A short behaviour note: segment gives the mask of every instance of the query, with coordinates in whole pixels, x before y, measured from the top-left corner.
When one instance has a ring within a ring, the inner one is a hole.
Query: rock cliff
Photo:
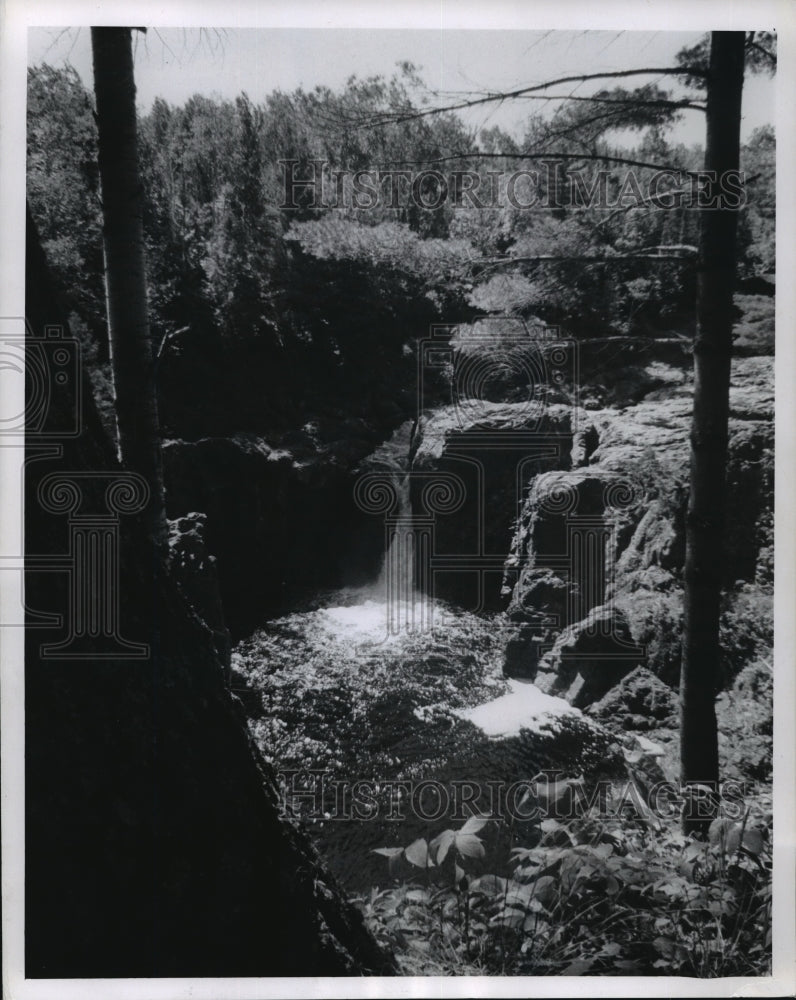
[[[466,499],[454,512],[436,518],[436,552],[476,553],[480,520],[486,553],[509,550],[503,564],[502,591],[487,587],[486,607],[505,606],[515,630],[507,645],[505,671],[510,676],[534,679],[538,686],[583,707],[599,700],[623,677],[642,666],[671,686],[679,677],[685,510],[687,497],[692,380],[687,365],[648,357],[646,367],[635,361],[610,373],[612,389],[590,387],[586,372],[580,397],[589,409],[553,403],[541,415],[529,413],[527,404],[479,403],[477,416],[468,423],[454,406],[435,411],[419,424],[413,448],[414,506],[419,503],[424,474],[456,473],[464,480]],[[769,356],[736,357],[732,375],[725,572],[725,669],[727,681],[771,642],[771,556],[773,545],[773,358]],[[465,603],[474,600],[462,573],[437,576],[437,596]],[[477,474],[471,471],[479,436],[498,442],[482,458]],[[621,403],[615,390],[627,382],[635,387]],[[530,455],[538,443],[539,456],[517,464],[518,449]],[[518,446],[499,448],[514,435]]]

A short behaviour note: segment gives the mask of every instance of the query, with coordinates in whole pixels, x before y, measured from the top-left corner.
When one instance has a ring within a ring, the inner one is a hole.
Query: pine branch
[[[763,47],[758,43],[754,41],[747,42],[747,48],[752,48],[759,52],[761,55],[770,60],[775,68],[777,65],[777,56]]]

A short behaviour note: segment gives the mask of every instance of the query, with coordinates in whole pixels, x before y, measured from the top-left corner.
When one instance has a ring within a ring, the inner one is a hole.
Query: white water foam
[[[544,723],[552,717],[567,715],[582,717],[582,713],[563,699],[546,694],[538,689],[532,682],[511,678],[508,682],[510,689],[508,693],[473,708],[459,710],[455,713],[461,718],[471,722],[491,738],[504,738],[519,735],[521,728],[538,732]]]

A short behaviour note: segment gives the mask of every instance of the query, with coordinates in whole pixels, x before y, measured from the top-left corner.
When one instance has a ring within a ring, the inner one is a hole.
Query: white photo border
[[[11,1000],[84,1000],[88,997],[212,1000],[272,997],[623,996],[791,996],[796,988],[795,927],[796,825],[794,751],[796,728],[796,530],[796,394],[793,383],[796,366],[796,293],[794,249],[796,152],[796,7],[787,0],[764,0],[729,3],[724,0],[656,0],[590,3],[585,0],[499,0],[495,2],[394,0],[390,3],[295,0],[289,3],[237,0],[160,4],[150,1],[89,3],[84,0],[7,0],[0,13],[0,165],[0,221],[0,317],[24,317],[25,131],[27,36],[28,27],[123,25],[131,20],[154,27],[362,28],[505,29],[654,29],[674,31],[777,29],[779,49],[777,80],[777,254],[780,279],[776,302],[776,467],[774,819],[773,977],[706,980],[666,977],[467,977],[437,978],[24,980],[24,628],[5,628],[0,636],[0,693],[2,697],[2,869],[3,993]],[[21,516],[20,465],[11,448],[0,448],[0,513],[5,534],[2,551],[19,551]],[[6,582],[0,579],[0,603],[10,600]]]

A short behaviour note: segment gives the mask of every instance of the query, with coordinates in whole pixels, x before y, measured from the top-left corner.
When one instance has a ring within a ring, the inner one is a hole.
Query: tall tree
[[[161,448],[155,382],[155,365],[148,314],[143,225],[143,192],[138,173],[136,113],[131,28],[91,28],[95,93],[97,106],[98,152],[102,204],[107,306],[120,458],[125,465],[145,478],[151,490],[147,527],[151,539],[161,551],[165,546],[165,520]]]
[[[704,207],[701,211],[698,272],[697,331],[694,346],[695,379],[690,454],[690,491],[687,515],[683,639],[680,693],[681,699],[681,780],[685,786],[718,783],[719,769],[715,703],[719,665],[719,625],[725,501],[734,284],[736,261],[737,209]],[[744,32],[714,32],[711,38],[707,98],[707,127],[705,169],[719,177],[739,168],[741,108],[746,38]],[[684,828],[696,831],[709,823],[716,802],[701,810],[688,803],[684,815]]]

